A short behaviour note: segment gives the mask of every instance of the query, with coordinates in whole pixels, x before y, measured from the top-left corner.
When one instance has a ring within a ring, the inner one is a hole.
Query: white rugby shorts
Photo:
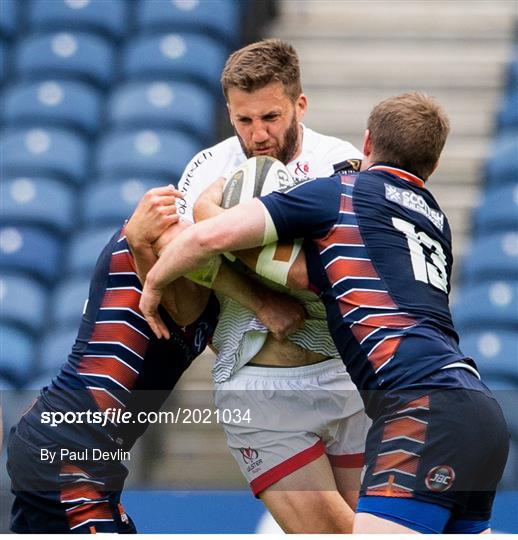
[[[342,360],[335,358],[307,366],[285,368],[281,367],[244,366],[228,380],[215,385],[215,403],[226,435],[229,448],[256,496],[276,482],[326,453],[333,467],[354,468],[362,467],[366,435],[371,423],[364,411],[360,395],[345,369]]]

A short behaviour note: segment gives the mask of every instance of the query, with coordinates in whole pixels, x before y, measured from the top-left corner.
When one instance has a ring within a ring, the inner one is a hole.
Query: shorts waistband
[[[303,366],[289,367],[265,367],[244,365],[234,376],[241,374],[257,378],[280,379],[297,378],[334,371],[338,368],[342,368],[345,372],[345,367],[343,361],[339,358],[332,358],[313,364]]]

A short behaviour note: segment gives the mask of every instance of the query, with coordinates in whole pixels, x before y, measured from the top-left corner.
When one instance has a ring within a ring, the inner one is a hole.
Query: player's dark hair
[[[302,93],[299,62],[295,49],[290,45],[278,39],[266,39],[246,46],[232,53],[226,63],[221,76],[221,82],[224,95],[228,100],[228,92],[230,88],[236,88],[247,92],[251,92],[260,89],[273,82],[281,82],[284,86],[285,92],[292,100],[296,100]]]
[[[426,180],[432,173],[438,161],[450,129],[449,119],[439,103],[436,99],[421,92],[412,92],[388,98],[376,105],[369,116],[367,127],[369,129],[372,143],[373,158],[377,161],[383,161],[409,171]]]

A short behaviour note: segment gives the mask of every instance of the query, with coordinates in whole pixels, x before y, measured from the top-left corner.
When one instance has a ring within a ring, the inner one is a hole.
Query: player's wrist
[[[125,233],[126,239],[131,249],[138,252],[142,251],[146,251],[152,248],[153,240],[145,237],[145,236],[140,234],[131,226],[131,222],[128,222],[125,227],[124,231]]]

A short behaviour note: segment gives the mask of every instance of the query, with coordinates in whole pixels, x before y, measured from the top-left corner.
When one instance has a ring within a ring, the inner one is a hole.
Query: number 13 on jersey
[[[409,248],[412,266],[415,279],[430,284],[446,293],[448,292],[448,284],[447,263],[443,248],[439,242],[431,238],[423,231],[417,231],[415,226],[411,223],[396,217],[392,218],[393,227],[405,234]]]

